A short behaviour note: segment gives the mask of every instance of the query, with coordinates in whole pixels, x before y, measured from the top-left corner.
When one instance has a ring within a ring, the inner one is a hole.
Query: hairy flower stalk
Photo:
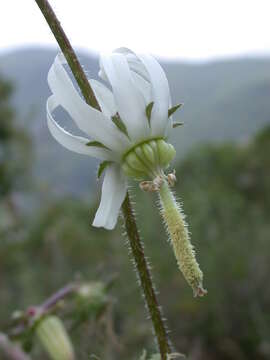
[[[159,190],[159,195],[161,207],[161,212],[168,231],[177,261],[179,267],[187,281],[193,290],[194,296],[202,296],[208,292],[203,289],[202,282],[203,278],[203,274],[195,258],[195,252],[190,240],[188,230],[180,204],[176,202],[173,194],[168,185],[168,184],[165,178]]]

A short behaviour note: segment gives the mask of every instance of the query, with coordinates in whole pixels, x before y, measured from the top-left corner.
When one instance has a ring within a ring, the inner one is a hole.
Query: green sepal
[[[150,102],[146,107],[145,112],[150,126],[150,122],[152,110],[153,108],[154,102]]]
[[[181,107],[184,105],[181,103],[179,104],[174,106],[168,110],[168,117],[169,117]]]
[[[183,125],[185,124],[181,122],[174,122],[172,126],[174,128],[176,128]]]
[[[118,113],[117,113],[111,117],[111,118],[113,122],[121,132],[122,132],[128,137],[129,137],[126,126],[125,125],[120,117]]]
[[[97,178],[99,179],[108,165],[109,165],[113,162],[112,161],[108,161],[106,160],[102,162],[99,165],[97,173]]]
[[[108,149],[108,147],[107,147],[103,144],[101,142],[95,141],[91,141],[87,143],[86,142],[86,146],[90,146],[102,148]]]

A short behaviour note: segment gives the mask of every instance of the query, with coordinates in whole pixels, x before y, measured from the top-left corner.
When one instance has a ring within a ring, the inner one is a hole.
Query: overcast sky
[[[173,57],[196,60],[206,59],[216,57],[249,54],[270,54],[270,0],[104,0],[51,0],[51,4],[55,10],[73,45],[90,50],[101,51],[109,51],[122,45],[138,51],[147,52],[164,57]],[[42,16],[34,0],[1,0],[0,27],[0,50],[5,50],[13,47],[34,44],[44,45],[48,44],[54,45],[55,41]]]

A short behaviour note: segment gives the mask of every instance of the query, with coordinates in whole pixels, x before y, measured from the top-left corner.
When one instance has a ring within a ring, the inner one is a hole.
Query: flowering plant
[[[75,88],[64,67],[65,59],[62,54],[57,56],[48,74],[48,83],[53,94],[49,98],[47,104],[48,126],[55,139],[66,148],[75,152],[95,157],[103,161],[99,169],[99,177],[104,169],[105,174],[103,184],[101,202],[93,223],[94,226],[112,229],[116,224],[119,211],[127,190],[127,180],[126,175],[143,180],[145,176],[154,178],[161,174],[161,169],[166,166],[174,156],[175,152],[172,146],[164,142],[173,127],[171,114],[177,107],[170,109],[170,93],[167,79],[163,70],[157,61],[149,55],[137,55],[129,50],[122,47],[109,56],[103,55],[100,60],[100,77],[111,85],[112,91],[102,83],[92,79],[89,80],[102,111],[97,110],[86,103],[81,97]],[[52,113],[57,106],[62,106],[70,115],[80,130],[87,134],[89,138],[73,135],[62,128],[54,119]]]
[[[140,185],[143,190],[150,191],[158,191],[161,205],[161,212],[169,233],[178,264],[186,279],[191,286],[195,296],[201,296],[205,294],[202,284],[202,273],[196,261],[194,252],[180,207],[169,188],[176,180],[175,173],[165,175],[164,171],[168,166],[175,155],[174,147],[166,142],[167,138],[175,125],[171,116],[181,105],[171,107],[171,98],[167,77],[159,64],[151,55],[139,55],[126,48],[121,48],[109,55],[102,55],[100,59],[100,77],[111,85],[112,91],[102,83],[92,79],[89,81],[102,111],[97,110],[85,102],[75,88],[64,67],[65,60],[62,54],[57,56],[48,74],[48,83],[53,94],[49,98],[47,104],[48,126],[55,139],[61,144],[70,150],[83,154],[96,157],[102,161],[99,168],[98,176],[105,172],[102,190],[101,201],[93,222],[93,226],[111,229],[115,227],[120,209],[127,191],[127,176],[142,181]],[[73,135],[62,128],[54,119],[52,113],[60,105],[67,111],[77,125],[79,129],[86,133],[90,138]]]

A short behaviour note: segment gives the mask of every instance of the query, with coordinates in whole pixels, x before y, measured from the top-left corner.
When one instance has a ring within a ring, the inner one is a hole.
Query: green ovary
[[[175,156],[176,153],[174,147],[170,144],[166,143],[163,139],[157,139],[153,140],[150,140],[143,143],[139,144],[130,150],[124,155],[122,165],[123,170],[128,177],[134,178],[138,180],[143,180],[146,178],[151,178],[153,179],[158,176],[162,175],[162,170],[168,167],[170,163]]]

